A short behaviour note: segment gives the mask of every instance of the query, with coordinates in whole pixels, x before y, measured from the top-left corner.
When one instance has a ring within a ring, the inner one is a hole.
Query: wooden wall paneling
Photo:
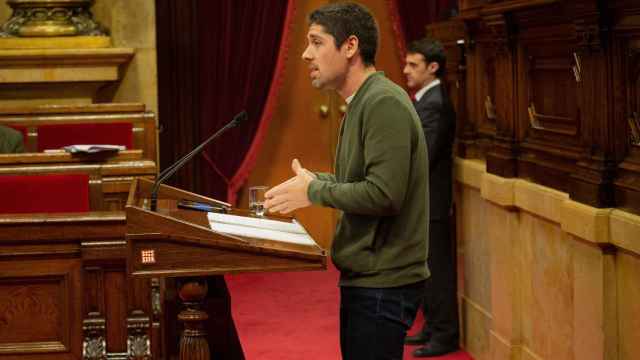
[[[517,176],[567,192],[573,200],[597,207],[618,206],[640,214],[640,147],[630,141],[630,121],[640,110],[639,86],[640,63],[640,3],[632,0],[578,0],[570,1],[548,0],[528,0],[482,1],[467,0],[460,2],[460,20],[465,22],[470,40],[467,48],[466,99],[468,112],[458,133],[458,155],[465,157],[482,157],[485,152],[488,172],[506,177]],[[485,104],[487,96],[491,97],[495,112],[495,122],[489,121]],[[483,140],[491,144],[486,152],[480,144]]]
[[[475,50],[475,40],[472,35],[474,32],[473,23],[465,23],[465,33],[463,49],[460,50],[464,52],[461,67],[461,74],[464,78],[463,86],[460,91],[464,91],[464,95],[460,96],[464,98],[464,114],[457,113],[456,124],[456,141],[454,144],[454,151],[457,156],[464,158],[480,157],[474,150],[475,146],[476,132],[476,114],[475,107],[477,95],[473,92],[477,87],[477,72],[476,68],[477,62],[477,58]]]
[[[550,10],[545,8],[531,10],[518,15],[518,19],[529,22],[522,25],[518,39],[518,97],[517,106],[519,154],[518,175],[549,187],[567,191],[567,181],[575,169],[575,164],[581,153],[580,139],[581,123],[581,113],[578,102],[578,82],[572,71],[572,26],[558,22],[563,19],[553,19],[556,23],[531,23],[530,18],[545,19],[539,15]],[[556,6],[556,13],[562,14],[562,9]]]
[[[70,244],[59,244],[21,245],[16,243],[8,244],[4,241],[0,253],[0,325],[0,358],[27,359],[77,359],[81,357],[81,335],[80,318],[81,309],[80,264],[77,247]]]
[[[610,54],[608,36],[611,19],[602,2],[591,0],[578,0],[570,3],[569,10],[573,17],[573,23],[576,35],[575,65],[579,73],[579,104],[581,111],[583,131],[581,133],[581,140],[585,151],[577,163],[576,171],[571,176],[568,187],[570,196],[575,200],[597,207],[615,207],[613,185],[616,163],[616,151],[615,124],[612,120],[611,91],[610,80],[612,76]]]
[[[85,292],[96,293],[95,298],[87,299],[95,302],[85,304],[89,311],[85,312],[85,318],[82,325],[85,330],[84,346],[87,356],[97,357],[102,356],[113,356],[126,354],[127,350],[126,341],[126,304],[128,298],[126,288],[126,274],[123,266],[117,267],[113,265],[101,264],[93,264],[85,267],[84,273],[87,280],[84,284]],[[100,309],[97,311],[91,311],[92,308]]]
[[[145,358],[151,356],[152,323],[151,300],[151,279],[145,278],[142,279],[138,278],[126,277],[126,271],[123,271],[127,281],[126,287],[128,295],[126,324],[127,336],[127,351],[133,358]]]
[[[478,95],[474,107],[478,115],[478,132],[483,135],[488,136],[495,136],[496,132],[496,114],[495,103],[498,95],[496,92],[496,54],[485,46],[478,48],[479,56],[479,76],[481,81],[478,87]]]
[[[617,170],[617,177],[615,181],[615,201],[617,206],[640,215],[640,145],[631,142],[631,122],[640,123],[640,119],[635,120],[640,114],[640,4],[620,0],[615,2],[612,10],[614,14],[612,43],[613,69],[613,92],[614,110],[613,114],[614,122],[618,125],[616,129],[616,154],[623,158]]]
[[[440,41],[444,47],[447,58],[446,71],[444,79],[448,93],[456,112],[456,133],[461,135],[459,137],[459,142],[456,146],[458,154],[463,157],[467,156],[469,147],[472,145],[474,137],[473,128],[470,121],[464,121],[469,118],[467,108],[470,102],[467,98],[467,63],[466,54],[469,41],[465,24],[462,20],[457,20],[447,21],[439,22],[428,25],[426,29],[426,36]]]
[[[457,148],[458,156],[469,158],[485,158],[487,153],[491,149],[496,132],[495,100],[497,96],[496,91],[496,51],[491,31],[483,22],[475,21],[466,21],[467,35],[465,50],[466,70],[465,74],[466,84],[466,115],[463,119],[459,118],[462,122],[457,129],[458,144]]]
[[[82,242],[84,274],[87,280],[84,284],[86,294],[85,299],[84,325],[85,329],[85,347],[96,356],[103,352],[107,356],[126,356],[131,353],[140,358],[157,356],[151,349],[161,350],[161,339],[159,335],[152,338],[151,333],[151,320],[150,313],[152,297],[149,279],[133,279],[127,275],[124,233],[113,234],[113,239],[87,242]],[[159,328],[161,324],[157,323],[155,328]]]
[[[84,294],[82,327],[83,331],[83,357],[92,359],[106,357],[107,353],[106,330],[106,318],[104,296],[104,273],[103,269],[97,266],[85,266],[83,270],[83,290]]]
[[[483,16],[482,20],[488,28],[493,39],[492,49],[495,53],[495,77],[496,97],[495,101],[496,123],[496,132],[492,146],[487,155],[487,169],[490,173],[509,178],[517,176],[517,154],[515,113],[516,87],[516,77],[515,46],[514,42],[515,28],[510,15],[498,13]]]

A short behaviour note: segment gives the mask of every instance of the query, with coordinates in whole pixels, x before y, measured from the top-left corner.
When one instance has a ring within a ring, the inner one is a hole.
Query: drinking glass
[[[251,212],[255,215],[260,217],[264,216],[264,208],[265,194],[268,189],[268,186],[253,186],[249,188],[249,208]]]

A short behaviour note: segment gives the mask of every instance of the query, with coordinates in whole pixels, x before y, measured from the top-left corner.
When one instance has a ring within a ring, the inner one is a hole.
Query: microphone
[[[195,148],[159,174],[152,189],[150,202],[151,201],[150,207],[151,211],[157,211],[157,196],[158,190],[161,184],[170,177],[188,162],[196,155],[200,153],[204,148],[207,145],[212,141],[221,135],[229,129],[237,126],[243,122],[248,118],[247,112],[244,110],[234,116],[232,120]]]

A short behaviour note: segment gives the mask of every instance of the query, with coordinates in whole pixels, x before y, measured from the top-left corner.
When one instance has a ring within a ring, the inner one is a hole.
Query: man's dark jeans
[[[392,288],[341,287],[340,320],[340,338],[342,357],[345,360],[401,360],[403,356],[404,341],[407,331],[412,325],[424,291],[424,281],[408,285]]]

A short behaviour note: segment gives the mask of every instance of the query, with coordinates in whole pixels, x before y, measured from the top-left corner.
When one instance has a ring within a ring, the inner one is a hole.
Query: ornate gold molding
[[[7,4],[13,9],[12,17],[4,23],[0,29],[0,37],[44,37],[67,36],[104,36],[108,34],[108,30],[94,20],[90,9],[93,4],[94,0],[6,0]]]

